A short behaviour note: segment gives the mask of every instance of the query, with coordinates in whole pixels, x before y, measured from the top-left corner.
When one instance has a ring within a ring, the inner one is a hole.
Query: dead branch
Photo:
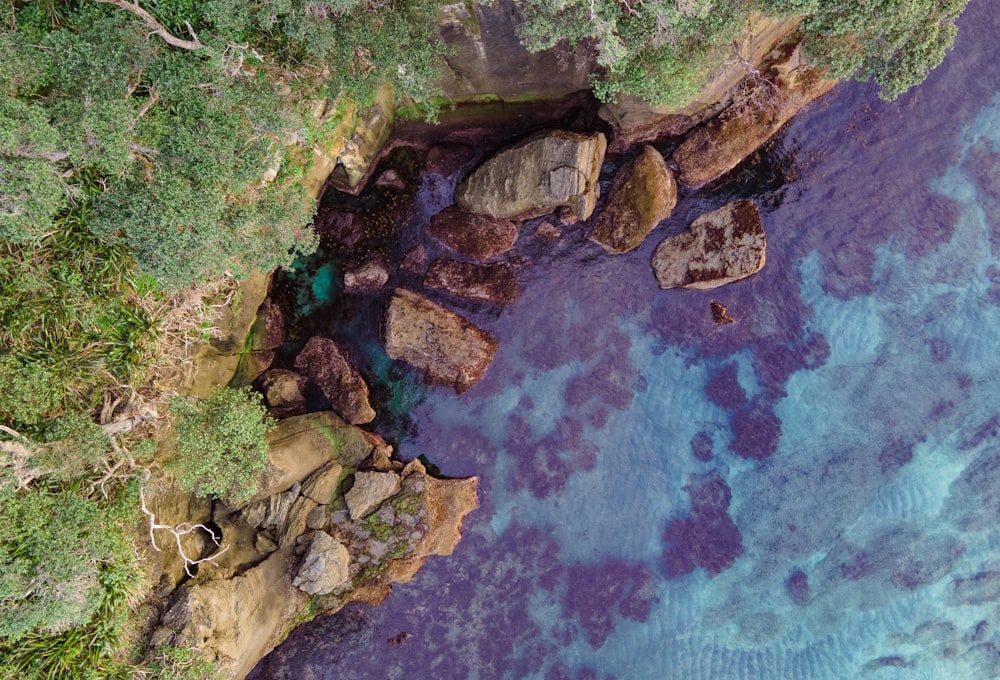
[[[144,490],[140,487],[140,495],[141,511],[149,517],[150,524],[149,533],[152,546],[155,550],[161,551],[155,542],[154,530],[166,530],[173,535],[178,552],[184,561],[185,572],[189,577],[193,577],[190,567],[206,562],[215,564],[215,560],[229,549],[229,545],[223,547],[213,531],[203,524],[192,524],[185,522],[172,526],[160,524],[156,522],[155,514],[146,507],[144,499]],[[194,560],[186,555],[181,540],[183,536],[193,533],[199,529],[208,533],[217,547],[222,549],[204,558]]]
[[[171,46],[190,51],[194,51],[206,47],[199,41],[189,23],[185,24],[193,40],[184,40],[173,35],[153,16],[139,6],[137,2],[133,3],[126,0],[95,0],[98,2],[112,4],[139,17],[155,33]]]
[[[7,456],[0,456],[0,467],[11,467],[18,483],[18,490],[27,489],[29,484],[35,479],[45,474],[44,470],[30,465],[30,461],[35,452],[30,446],[31,442],[25,437],[13,429],[6,426],[0,425],[0,431],[21,441],[0,441],[0,454],[7,454]]]

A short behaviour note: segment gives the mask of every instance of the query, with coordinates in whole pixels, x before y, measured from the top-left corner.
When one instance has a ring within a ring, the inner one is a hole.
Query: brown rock
[[[248,347],[251,351],[272,350],[281,346],[284,341],[284,319],[282,309],[268,297],[263,302],[258,309],[256,319],[250,330]]]
[[[414,273],[420,273],[424,272],[427,266],[428,256],[427,248],[421,243],[413,247],[406,253],[400,266],[403,271]]]
[[[346,211],[340,206],[329,205],[320,207],[314,220],[314,228],[324,242],[340,246],[344,248],[351,248],[360,241],[364,233],[365,226],[363,221],[358,215]]]
[[[713,300],[710,305],[713,322],[718,325],[723,325],[735,323],[735,318],[730,314],[726,306]]]
[[[390,358],[404,361],[426,372],[424,380],[430,383],[453,386],[458,393],[466,391],[480,379],[488,367],[498,347],[496,341],[487,333],[453,312],[409,290],[396,288],[385,313],[383,325],[383,344]]]
[[[583,221],[592,214],[599,193],[598,178],[607,145],[604,135],[599,133],[586,134],[564,131],[552,131],[535,134],[489,159],[457,188],[456,197],[458,204],[467,210],[500,218],[524,219],[544,215],[566,205]]]
[[[831,89],[837,81],[823,79],[818,68],[807,65],[798,65],[797,47],[779,61],[771,64],[769,70],[755,82],[749,82],[732,106],[704,126],[693,131],[674,153],[673,158],[679,169],[679,180],[690,186],[696,187],[720,178],[767,141],[793,116],[814,100]]]
[[[301,494],[322,505],[331,503],[334,494],[338,489],[343,471],[342,465],[334,461],[330,461],[310,476],[302,486]]]
[[[296,372],[285,369],[270,369],[261,376],[259,384],[271,415],[277,418],[286,418],[291,416],[304,414],[308,408],[304,392],[308,378]]]
[[[443,290],[455,296],[471,300],[503,305],[511,304],[516,300],[517,290],[516,281],[512,267],[506,264],[478,265],[440,257],[433,262],[424,279],[424,286]]]
[[[452,206],[432,216],[428,234],[458,254],[478,262],[485,262],[496,259],[508,252],[512,249],[518,234],[517,224],[507,219],[498,219],[465,211],[457,206]]]
[[[346,356],[331,339],[316,336],[311,338],[295,360],[295,367],[312,380],[325,394],[332,408],[352,424],[361,424],[369,422],[374,419],[375,413],[368,400],[368,387],[360,375],[349,362]]]
[[[378,290],[382,288],[389,279],[389,271],[383,259],[376,256],[359,263],[348,266],[344,277],[345,291],[350,292],[360,292]]]
[[[474,148],[464,144],[448,142],[434,145],[428,152],[425,164],[425,172],[448,177],[468,167],[476,156]]]
[[[381,173],[374,183],[376,187],[391,189],[401,191],[406,189],[406,183],[395,169],[390,168]]]
[[[750,276],[760,270],[765,264],[766,239],[756,204],[748,200],[740,200],[697,218],[686,231],[666,239],[657,246],[652,258],[652,266],[661,288],[685,287],[706,290]]]
[[[677,188],[672,174],[660,153],[647,144],[642,149],[638,156],[621,169],[614,179],[606,208],[598,217],[588,237],[613,254],[620,254],[637,248],[657,224],[669,216],[677,201]]]
[[[538,237],[548,241],[554,241],[560,239],[562,236],[562,232],[559,227],[547,221],[540,224],[536,230],[535,235]]]

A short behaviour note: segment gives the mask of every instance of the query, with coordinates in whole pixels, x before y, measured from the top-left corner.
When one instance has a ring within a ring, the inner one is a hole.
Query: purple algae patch
[[[746,406],[733,413],[732,424],[733,439],[731,446],[733,453],[745,459],[761,460],[769,457],[776,452],[781,432],[781,421],[774,412],[772,406],[758,395]]]
[[[563,490],[570,476],[580,470],[591,470],[596,464],[598,447],[583,438],[582,423],[577,419],[567,416],[558,420],[552,433],[542,437],[536,437],[526,419],[518,413],[510,417],[506,444],[511,454],[519,459],[519,465],[512,483],[513,490],[527,489],[537,498],[543,498]]]
[[[713,444],[711,436],[704,431],[700,431],[693,436],[690,443],[692,453],[696,459],[702,462],[708,462],[712,460],[713,456]]]
[[[690,517],[669,521],[663,535],[665,549],[663,553],[667,578],[672,578],[693,572],[696,568],[704,568],[710,576],[714,576],[729,568],[742,553],[742,538],[739,530],[728,514],[731,492],[728,486],[716,472],[695,479],[686,489],[691,501],[692,511]]]
[[[729,410],[735,410],[747,404],[747,396],[738,379],[738,366],[731,362],[714,372],[704,388],[705,393],[710,401],[721,408]]]
[[[644,566],[615,560],[591,565],[574,565],[567,568],[567,580],[568,588],[563,598],[563,609],[566,615],[577,619],[586,633],[588,643],[595,649],[602,647],[613,630],[619,617],[645,623],[655,601],[655,578]]]
[[[792,602],[798,606],[804,606],[809,603],[810,595],[808,577],[801,569],[795,568],[786,580],[785,585],[786,592]]]
[[[882,475],[893,474],[912,460],[915,444],[912,442],[897,440],[889,443],[879,454],[879,461]]]

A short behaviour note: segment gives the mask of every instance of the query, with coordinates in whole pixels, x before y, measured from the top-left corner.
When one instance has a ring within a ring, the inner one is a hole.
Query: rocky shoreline
[[[762,63],[730,89],[714,118],[679,132],[677,114],[642,116],[644,132],[623,131],[620,120],[600,122],[584,96],[573,95],[529,123],[419,125],[402,123],[386,141],[393,118],[380,108],[369,149],[358,149],[368,166],[351,165],[358,198],[330,190],[315,222],[325,251],[344,263],[334,284],[352,309],[380,322],[378,338],[387,356],[422,372],[425,382],[465,392],[485,374],[499,345],[494,338],[468,318],[468,310],[497,310],[516,301],[518,276],[526,264],[515,253],[527,219],[536,225],[530,238],[554,244],[569,230],[583,230],[612,257],[638,248],[671,213],[680,193],[717,180],[757,149],[797,111],[833,87],[815,68],[801,63],[796,44],[785,41],[766,52]],[[154,569],[163,605],[152,614],[152,648],[168,644],[198,648],[230,677],[242,677],[297,624],[352,601],[381,602],[394,582],[409,581],[429,555],[449,555],[459,540],[463,518],[477,506],[476,479],[444,480],[430,476],[421,461],[400,461],[386,440],[358,426],[378,422],[379,402],[369,392],[368,370],[357,348],[295,324],[298,299],[282,290],[281,273],[268,289],[266,281],[248,286],[225,343],[205,353],[188,384],[226,383],[255,386],[280,424],[270,438],[270,460],[261,492],[242,508],[204,501],[165,489],[153,499],[159,523],[200,523],[221,534],[220,548],[203,537],[188,552],[207,559],[189,579],[180,556],[160,553]],[[750,201],[738,201],[694,220],[685,232],[662,239],[649,263],[660,287],[712,288],[750,276],[764,267],[766,240],[758,209]],[[611,183],[602,175],[608,148],[615,150]],[[426,228],[405,231],[414,213],[428,217]],[[719,324],[734,322],[724,307],[711,308]],[[328,181],[332,187],[344,182],[333,166]],[[420,204],[417,195],[438,197],[442,204]],[[656,147],[675,149],[667,158]],[[602,180],[611,189],[601,197]]]

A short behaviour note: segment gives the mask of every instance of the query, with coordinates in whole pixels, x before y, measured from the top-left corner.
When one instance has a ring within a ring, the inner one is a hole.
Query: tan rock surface
[[[424,381],[435,384],[453,386],[458,393],[464,392],[481,379],[498,347],[496,341],[487,333],[453,312],[409,290],[397,288],[388,304],[383,323],[383,342],[386,352],[390,358],[404,361],[426,372]]]
[[[657,246],[652,258],[652,266],[660,287],[665,289],[679,287],[707,290],[747,277],[759,271],[765,264],[766,238],[756,204],[748,200],[741,200],[701,216],[694,220],[686,231],[666,239]]]
[[[464,209],[498,218],[525,219],[549,213],[562,206],[567,206],[579,219],[586,220],[593,212],[599,192],[598,178],[607,145],[604,135],[599,133],[586,134],[564,131],[550,131],[533,135],[490,158],[459,186],[456,192],[456,201]]]
[[[653,228],[669,216],[677,201],[677,187],[672,174],[661,154],[651,146],[645,145],[637,156],[619,171],[614,180],[605,209],[598,217],[588,237],[613,254],[624,253],[639,247]]]

